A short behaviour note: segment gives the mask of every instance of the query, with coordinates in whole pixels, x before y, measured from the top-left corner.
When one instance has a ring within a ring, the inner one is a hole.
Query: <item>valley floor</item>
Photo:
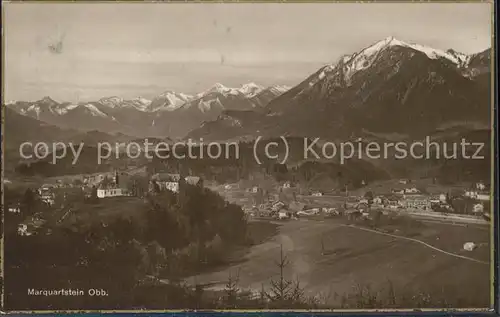
[[[436,223],[427,223],[418,236],[412,238],[423,243],[402,238],[393,237],[359,227],[350,226],[337,219],[313,220],[302,219],[280,223],[278,234],[268,241],[252,247],[244,261],[221,270],[198,275],[187,280],[191,283],[212,284],[215,289],[224,287],[230,275],[239,274],[239,287],[256,292],[267,287],[271,279],[279,278],[279,270],[274,263],[279,260],[281,247],[290,261],[285,273],[289,278],[298,279],[308,295],[319,297],[325,307],[339,307],[342,294],[351,293],[360,287],[367,287],[383,297],[388,291],[389,285],[410,296],[422,291],[455,306],[481,308],[489,306],[490,289],[489,242],[489,231],[487,227],[467,227]],[[471,252],[463,251],[463,244],[469,241],[480,243],[481,247]]]

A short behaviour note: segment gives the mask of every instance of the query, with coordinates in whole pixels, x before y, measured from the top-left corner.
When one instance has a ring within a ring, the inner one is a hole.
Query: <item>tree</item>
[[[197,283],[196,282],[194,289],[190,292],[189,297],[189,301],[188,305],[196,309],[204,308],[203,305],[203,297],[205,290],[205,286],[201,284]]]
[[[273,168],[274,177],[276,180],[277,181],[282,181],[287,180],[288,170],[287,165],[285,164],[274,163]]]
[[[452,204],[452,199],[450,194],[448,193],[446,193],[446,200],[445,200],[447,204],[451,206]]]
[[[302,287],[300,286],[300,282],[298,278],[297,278],[293,284],[293,287],[290,293],[289,297],[289,301],[293,304],[297,305],[298,304],[303,304],[304,298],[304,291]]]
[[[150,265],[149,272],[154,276],[159,276],[160,272],[166,268],[166,253],[165,248],[162,247],[157,241],[153,241],[147,245],[147,250],[149,255],[150,261]]]
[[[367,191],[364,196],[364,198],[368,201],[368,205],[371,206],[373,204],[374,196],[372,191]]]
[[[289,265],[289,261],[287,257],[283,252],[283,247],[281,244],[280,253],[280,258],[279,262],[276,262],[276,266],[278,267],[280,271],[279,280],[271,280],[271,293],[270,298],[274,301],[284,301],[287,296],[290,290],[291,285],[291,281],[285,280],[284,273],[285,267]]]
[[[380,210],[375,210],[372,215],[374,224],[377,225],[379,225],[383,214]]]
[[[256,197],[255,199],[256,205],[260,205],[261,204],[264,202],[264,193],[263,189],[259,187],[257,193],[256,192]]]
[[[228,279],[228,280],[225,286],[224,292],[225,294],[225,298],[224,300],[226,308],[237,308],[238,292],[239,294],[240,289],[238,288],[239,278],[239,269],[236,275],[237,276],[232,276],[230,272]]]
[[[155,181],[153,181],[153,189],[154,193],[160,193],[161,191],[159,184]]]
[[[264,308],[266,306],[267,302],[267,294],[264,288],[264,284],[262,282],[261,287],[261,289],[259,293],[259,300],[261,308]]]
[[[32,215],[36,210],[37,196],[35,192],[28,188],[25,192],[23,198],[22,202],[25,208],[24,214],[28,215]]]
[[[285,278],[285,274],[284,270],[290,263],[287,257],[283,252],[283,248],[281,245],[280,254],[280,260],[275,264],[279,269],[279,278],[276,280],[271,280],[271,288],[269,294],[267,294],[268,299],[270,300],[272,305],[276,306],[279,308],[284,308],[289,307],[293,305],[299,305],[303,303],[303,291],[298,281],[293,281]]]
[[[114,180],[110,178],[107,176],[105,176],[101,183],[104,187],[108,186],[114,183]]]
[[[90,202],[95,203],[98,201],[97,189],[96,186],[93,186],[91,192],[90,198]]]

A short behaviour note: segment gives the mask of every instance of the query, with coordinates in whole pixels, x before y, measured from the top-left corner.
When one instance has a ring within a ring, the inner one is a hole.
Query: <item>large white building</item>
[[[55,203],[55,194],[53,193],[53,189],[56,187],[53,185],[44,184],[38,191],[39,196],[42,201],[51,206]]]
[[[181,178],[180,174],[162,173],[158,173],[153,175],[151,179],[152,182],[156,183],[161,191],[165,190],[169,190],[178,193],[180,184]],[[201,178],[197,176],[187,176],[183,179],[187,184],[199,186],[203,186],[203,182]]]
[[[490,198],[490,194],[485,192],[473,190],[467,190],[466,192],[465,190],[464,196],[467,197],[474,199],[476,199],[482,201],[489,201],[491,197]]]
[[[105,189],[98,189],[97,192],[97,197],[100,198],[113,197],[126,196],[128,195],[128,191],[126,189],[120,188],[107,188]]]
[[[130,192],[127,186],[129,179],[128,175],[124,173],[119,174],[116,171],[112,183],[104,185],[102,184],[97,190],[97,198],[115,197],[126,196],[130,196]]]
[[[153,175],[151,179],[157,184],[160,190],[169,190],[173,192],[179,192],[179,188],[180,174],[164,173],[158,173]]]
[[[166,182],[162,183],[163,187],[167,190],[169,190],[173,192],[179,192],[179,182]],[[162,186],[159,187],[162,188]]]

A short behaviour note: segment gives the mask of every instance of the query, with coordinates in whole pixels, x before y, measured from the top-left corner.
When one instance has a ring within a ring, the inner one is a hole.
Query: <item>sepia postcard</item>
[[[6,312],[231,310],[236,311],[461,310],[488,311],[494,306],[494,134],[493,1],[447,3],[336,3],[332,2],[258,3],[35,2],[3,3],[2,120],[2,308]]]

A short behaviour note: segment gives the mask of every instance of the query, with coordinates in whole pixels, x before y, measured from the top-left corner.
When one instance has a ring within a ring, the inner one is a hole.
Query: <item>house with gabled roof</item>
[[[203,184],[201,177],[195,176],[187,176],[184,178],[187,184],[195,186],[202,186]]]
[[[169,190],[173,192],[179,192],[179,182],[181,178],[180,174],[164,173],[155,173],[151,178],[152,182],[153,181],[159,186],[160,190]]]

